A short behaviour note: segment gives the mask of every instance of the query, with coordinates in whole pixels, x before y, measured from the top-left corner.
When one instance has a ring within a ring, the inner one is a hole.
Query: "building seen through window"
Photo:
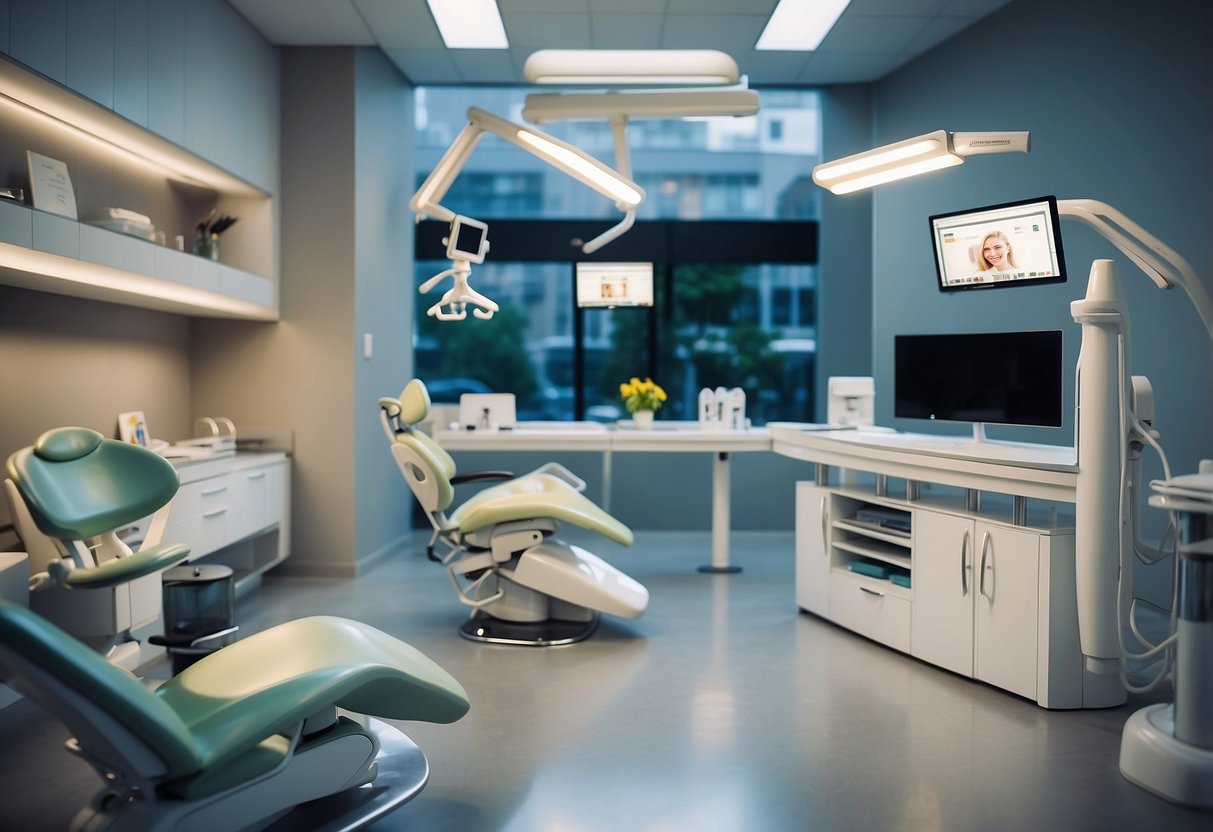
[[[520,418],[613,420],[623,415],[617,386],[630,377],[653,374],[671,396],[661,418],[693,419],[701,386],[743,387],[755,425],[772,420],[813,420],[817,271],[813,262],[700,263],[686,257],[680,263],[656,263],[654,308],[576,309],[572,268],[579,252],[566,245],[528,255],[527,262],[506,262],[492,254],[473,270],[473,285],[502,306],[493,319],[440,322],[424,314],[437,297],[418,296],[414,367],[437,401],[456,401],[461,392],[513,392]],[[647,191],[637,220],[729,221],[728,234],[744,234],[746,222],[788,220],[788,244],[794,246],[804,222],[817,219],[818,189],[812,186],[811,169],[819,160],[820,106],[814,91],[761,91],[761,111],[755,117],[634,121],[627,130],[634,180]],[[494,240],[494,220],[598,220],[611,225],[623,216],[606,198],[498,137],[486,134],[441,203],[449,209],[489,223],[489,240]],[[466,122],[466,108],[477,106],[519,123],[527,88],[417,88],[416,183],[421,183]],[[614,142],[607,122],[560,122],[540,127],[613,166]],[[449,266],[449,262],[418,258],[414,286]],[[608,260],[615,241],[599,253]]]

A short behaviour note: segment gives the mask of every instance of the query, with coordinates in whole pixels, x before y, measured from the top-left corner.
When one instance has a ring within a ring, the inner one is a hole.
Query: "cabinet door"
[[[973,676],[974,658],[973,600],[976,594],[974,560],[974,523],[971,519],[920,509],[913,512],[912,526],[913,546],[912,577],[914,597],[912,623],[911,652],[915,657],[967,676]]]
[[[796,579],[796,601],[799,608],[824,617],[829,614],[829,600],[830,557],[828,537],[830,490],[807,482],[798,482],[796,486]]]
[[[975,623],[976,637],[975,661],[977,678],[1034,700],[1037,688],[1039,536],[1034,533],[978,523],[976,527],[978,567]]]

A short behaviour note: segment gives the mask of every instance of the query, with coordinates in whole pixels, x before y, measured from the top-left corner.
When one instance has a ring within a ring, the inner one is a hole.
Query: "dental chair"
[[[0,679],[65,724],[73,735],[66,747],[96,770],[104,786],[77,815],[72,828],[84,832],[211,832],[267,828],[344,830],[359,828],[395,809],[423,789],[429,774],[424,754],[404,734],[381,719],[453,723],[469,709],[466,693],[455,679],[414,648],[368,625],[322,615],[292,621],[243,639],[203,658],[154,690],[30,608],[0,600]],[[103,439],[90,430],[71,428],[50,432],[9,459],[8,470],[36,524],[74,554],[50,563],[46,576],[77,593],[92,585],[107,586],[114,575],[151,573],[190,554],[187,546],[167,544],[124,556],[112,530],[158,509],[177,492],[176,473],[167,462],[148,450]],[[84,566],[87,539],[115,555]],[[357,718],[339,714],[338,708],[355,712]]]
[[[9,457],[4,487],[15,529],[30,557],[29,608],[56,623],[118,665],[132,671],[140,662],[140,647],[129,631],[153,623],[161,616],[161,571],[184,560],[190,551],[186,545],[160,543],[179,480],[170,462],[135,445],[104,438],[87,428],[65,427],[47,431],[30,447],[19,450]],[[150,515],[153,519],[136,553],[119,537],[119,531]]]
[[[413,378],[398,398],[383,397],[379,401],[381,424],[391,444],[391,453],[434,530],[426,553],[446,566],[460,601],[473,609],[459,631],[467,639],[484,642],[542,646],[573,643],[589,636],[597,626],[600,612],[633,620],[644,613],[649,594],[643,586],[587,550],[555,538],[559,522],[567,522],[629,546],[634,539],[630,529],[579,493],[584,484],[560,465],[551,463],[517,479],[507,472],[482,472],[458,476],[453,459],[435,440],[416,427],[428,417],[430,401],[424,382]],[[476,493],[452,510],[455,484],[507,480]],[[434,555],[435,542],[448,547],[443,555]]]

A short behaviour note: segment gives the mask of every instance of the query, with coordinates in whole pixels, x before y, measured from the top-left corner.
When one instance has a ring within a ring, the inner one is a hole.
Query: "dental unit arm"
[[[415,213],[417,222],[429,218],[450,222],[451,228],[445,244],[453,267],[425,281],[418,290],[425,294],[448,276],[454,277],[452,288],[426,313],[442,320],[463,320],[466,316],[466,306],[472,304],[475,317],[488,320],[499,309],[495,303],[470,287],[471,264],[482,262],[488,250],[487,224],[458,215],[440,203],[487,131],[534,155],[610,199],[625,213],[624,221],[590,243],[597,243],[594,250],[630,228],[634,218],[634,209],[644,200],[644,191],[629,178],[630,174],[617,172],[574,146],[533,128],[516,124],[479,108],[473,107],[467,111],[468,121],[410,201],[409,208]],[[481,232],[479,241],[469,247],[464,236],[471,228]]]
[[[1128,444],[1141,432],[1135,429],[1130,411],[1129,319],[1127,302],[1113,260],[1094,260],[1085,297],[1071,303],[1071,314],[1083,328],[1078,390],[1077,442],[1079,471],[1076,492],[1076,563],[1080,643],[1087,667],[1092,673],[1120,675],[1122,651],[1118,589],[1121,577],[1128,581],[1130,569],[1122,569],[1121,554],[1132,551],[1134,530],[1120,521],[1126,514],[1122,485],[1128,466]],[[1093,199],[1058,200],[1059,214],[1081,220],[1111,242],[1161,288],[1183,287],[1200,317],[1206,333],[1213,339],[1213,301],[1188,261],[1115,208]]]

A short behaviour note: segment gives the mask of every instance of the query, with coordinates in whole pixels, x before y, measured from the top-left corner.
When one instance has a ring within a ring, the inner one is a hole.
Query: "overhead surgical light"
[[[614,139],[617,172],[624,176],[631,177],[630,155],[625,132],[629,121],[640,118],[672,118],[726,116],[753,116],[759,111],[759,95],[748,89],[728,87],[713,89],[531,94],[526,97],[522,115],[528,121],[539,124],[565,120],[604,120],[610,123]],[[620,223],[588,242],[575,241],[583,253],[592,253],[631,228],[634,221],[634,211],[630,211]]]
[[[475,317],[487,319],[497,310],[496,305],[467,286],[471,262],[481,262],[488,249],[487,225],[457,215],[440,203],[468,160],[484,133],[491,133],[525,150],[610,199],[620,210],[631,216],[644,198],[644,191],[632,181],[578,148],[534,128],[516,124],[479,108],[473,107],[467,111],[468,122],[408,204],[418,222],[427,217],[451,223],[451,232],[447,239],[454,267],[421,284],[420,291],[426,293],[443,277],[453,274],[455,285],[426,313],[444,320],[460,320],[466,317],[466,304],[472,303]],[[479,259],[458,253],[473,251],[470,247],[458,245],[459,239],[469,228],[478,228],[480,237],[474,249]]]
[[[531,54],[524,63],[524,76],[528,82],[538,84],[587,85],[707,85],[736,84],[741,77],[734,59],[725,53],[713,50],[544,49]]]
[[[818,165],[813,170],[813,179],[819,185],[841,195],[938,169],[962,164],[967,156],[1008,152],[1029,152],[1030,134],[1026,132],[950,132],[940,130]]]

